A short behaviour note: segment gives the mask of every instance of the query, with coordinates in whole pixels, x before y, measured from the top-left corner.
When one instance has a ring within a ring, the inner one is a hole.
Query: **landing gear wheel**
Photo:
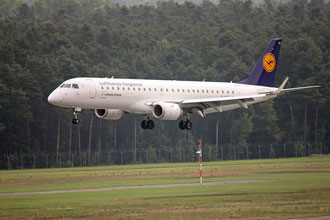
[[[153,121],[149,119],[145,120],[144,119],[141,123],[141,127],[144,129],[153,129],[155,125]]]
[[[148,129],[148,124],[147,120],[143,120],[141,123],[141,127],[144,129]]]
[[[185,121],[183,120],[182,119],[179,123],[179,127],[182,131],[183,130],[185,129]]]
[[[148,120],[147,123],[148,130],[149,129],[153,129],[154,127],[154,122],[152,120]]]
[[[189,120],[187,120],[185,124],[185,128],[188,130],[191,130],[193,126],[192,122]]]
[[[78,119],[74,119],[76,118],[72,119],[72,123],[75,124],[79,124],[80,122],[81,121],[77,118]]]
[[[184,129],[188,130],[191,130],[193,126],[192,122],[189,120],[181,120],[179,123],[179,128],[182,130],[186,130]]]

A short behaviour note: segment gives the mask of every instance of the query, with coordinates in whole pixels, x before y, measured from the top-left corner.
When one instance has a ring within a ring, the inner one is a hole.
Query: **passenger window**
[[[117,86],[117,90],[120,90],[119,86],[118,88]]]
[[[229,91],[227,89],[227,94],[229,94]]]
[[[234,91],[232,91],[232,94],[234,94]]]
[[[188,90],[187,90],[189,94],[190,92],[189,88]]]
[[[182,92],[185,92],[184,88],[183,90],[182,88]]]
[[[208,90],[206,90],[206,93],[208,93]]]
[[[168,92],[168,89],[166,87],[166,92]]]
[[[146,88],[143,88],[144,91],[146,91]]]
[[[180,92],[180,89],[177,89],[177,92]]]
[[[140,87],[139,86],[138,90],[141,91]]]
[[[160,91],[163,92],[163,89],[161,87]]]
[[[113,90],[116,88],[112,87],[112,91]]]
[[[130,90],[130,87],[128,87],[128,90]]]
[[[193,90],[192,90],[194,94],[195,92],[194,88]]]
[[[199,90],[197,90],[197,93],[199,93]]]
[[[224,94],[224,91],[222,89],[222,94]]]
[[[172,89],[172,92],[174,92],[174,89]]]
[[[149,88],[149,91],[151,91],[151,88]]]
[[[204,90],[202,90],[202,93],[204,93]]]
[[[134,92],[135,91],[135,87],[133,87]]]
[[[109,90],[109,87],[107,85],[107,90]]]
[[[154,91],[157,91],[156,87],[155,89],[154,87]]]
[[[101,87],[102,91],[104,89],[102,85]]]
[[[219,90],[218,90],[215,92],[219,93]]]

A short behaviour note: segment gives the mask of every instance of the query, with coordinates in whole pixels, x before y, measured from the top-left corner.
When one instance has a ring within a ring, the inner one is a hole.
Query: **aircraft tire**
[[[148,122],[145,120],[144,119],[141,123],[141,127],[144,129],[148,129]]]
[[[147,128],[149,129],[153,129],[155,125],[153,120],[148,120],[147,123]]]
[[[185,129],[190,130],[192,129],[193,125],[191,121],[189,120],[188,119],[185,123]]]
[[[72,123],[75,124],[79,124],[80,122],[80,120],[78,119],[74,119],[76,118],[72,119]]]
[[[179,123],[179,128],[182,130],[186,129],[185,124],[186,124],[184,120],[181,120]]]

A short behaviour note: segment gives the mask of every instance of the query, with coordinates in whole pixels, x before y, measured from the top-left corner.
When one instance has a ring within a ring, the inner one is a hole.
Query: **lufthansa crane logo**
[[[268,72],[272,72],[275,69],[276,65],[276,60],[274,54],[270,53],[267,53],[263,58],[263,64],[264,70]]]

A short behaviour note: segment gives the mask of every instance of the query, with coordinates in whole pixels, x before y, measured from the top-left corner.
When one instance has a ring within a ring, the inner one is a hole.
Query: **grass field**
[[[225,219],[237,218],[264,219],[316,218],[322,216],[330,216],[330,156],[318,157],[283,159],[232,161],[210,162],[203,164],[204,182],[240,180],[270,180],[269,182],[249,183],[239,183],[212,185],[181,186],[166,188],[152,188],[124,189],[107,191],[22,195],[0,195],[0,219],[71,219],[75,218],[96,219]],[[187,183],[199,183],[199,163],[178,163],[171,164],[126,165],[122,166],[22,170],[6,171],[0,171],[0,193],[32,192],[75,189],[102,188],[124,186],[136,186]]]

